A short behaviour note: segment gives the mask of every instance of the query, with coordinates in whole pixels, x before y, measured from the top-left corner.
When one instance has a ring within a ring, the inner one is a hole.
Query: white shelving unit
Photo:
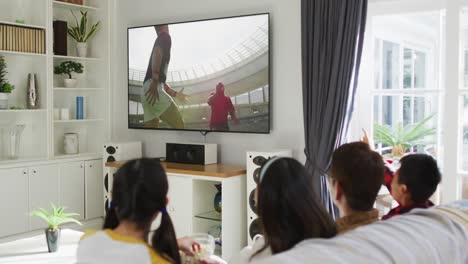
[[[80,5],[68,3],[63,2],[59,1],[53,1],[53,7],[55,8],[59,8],[73,10],[91,10],[95,11],[100,9],[99,8],[87,5]]]
[[[6,160],[2,154],[5,150],[0,142],[0,166],[16,164],[26,166],[32,161],[42,160],[47,161],[69,159],[87,159],[91,156],[96,157],[102,157],[101,147],[110,137],[110,92],[109,88],[110,80],[109,52],[110,42],[110,21],[109,12],[110,0],[85,0],[83,5],[72,4],[51,0],[9,0],[0,2],[0,24],[42,29],[46,30],[46,54],[38,54],[0,50],[0,55],[5,57],[8,74],[7,78],[16,88],[10,96],[9,103],[10,107],[25,108],[26,100],[27,79],[29,73],[35,73],[38,81],[39,109],[33,110],[23,109],[13,110],[0,110],[0,127],[15,124],[26,124],[22,137],[22,146],[20,158],[16,160]],[[88,11],[89,24],[101,21],[101,28],[95,36],[88,42],[89,56],[85,58],[77,57],[76,48],[76,42],[68,36],[68,56],[55,55],[53,51],[53,21],[58,20],[66,21],[71,25],[75,24],[75,20],[71,12],[80,17],[79,10]],[[77,88],[63,88],[63,76],[53,75],[54,67],[63,61],[74,61],[83,64],[85,73],[74,76],[78,81]],[[86,96],[86,111],[87,115],[84,120],[54,120],[53,114],[55,108],[68,108],[72,118],[75,114],[75,104],[77,96]],[[78,133],[80,143],[80,155],[65,155],[63,149],[63,138],[65,133]],[[23,17],[26,23],[20,24],[15,21],[19,17]]]

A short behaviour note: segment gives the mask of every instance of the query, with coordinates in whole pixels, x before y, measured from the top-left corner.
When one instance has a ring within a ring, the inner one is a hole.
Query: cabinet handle
[[[92,164],[88,167],[92,168],[94,166]]]
[[[37,173],[36,170],[33,170],[33,173],[36,174]]]
[[[27,173],[27,171],[23,171],[23,174],[26,175]]]

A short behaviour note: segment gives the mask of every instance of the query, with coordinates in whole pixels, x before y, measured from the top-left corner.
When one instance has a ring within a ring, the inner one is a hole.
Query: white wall
[[[245,150],[263,150],[283,148],[293,149],[295,157],[304,160],[303,150],[304,146],[303,118],[302,109],[301,53],[300,0],[177,0],[136,0],[128,1],[116,0],[114,8],[114,31],[112,51],[113,82],[112,86],[113,96],[112,139],[116,141],[141,140],[144,144],[144,156],[164,156],[166,142],[203,142],[203,136],[196,132],[128,130],[127,125],[127,44],[126,33],[127,27],[171,22],[266,12],[271,13],[271,28],[272,44],[271,51],[272,81],[271,85],[272,111],[272,133],[268,135],[221,133],[208,134],[207,142],[220,144],[219,162],[245,164]]]

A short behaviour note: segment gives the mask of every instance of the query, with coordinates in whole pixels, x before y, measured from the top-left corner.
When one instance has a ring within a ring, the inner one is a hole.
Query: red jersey
[[[214,94],[214,93],[210,95],[213,96],[213,97],[210,104],[211,108],[211,116],[210,125],[217,124],[228,123],[228,114],[235,109],[232,103],[231,99],[223,94]]]

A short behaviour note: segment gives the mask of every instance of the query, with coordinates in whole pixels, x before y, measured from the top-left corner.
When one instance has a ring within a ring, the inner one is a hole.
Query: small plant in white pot
[[[64,78],[64,83],[65,87],[69,88],[73,88],[76,87],[77,81],[77,80],[73,78],[72,73],[76,73],[81,74],[83,73],[83,64],[72,61],[65,61],[60,64],[54,68],[54,73],[57,74],[62,74],[69,78]]]
[[[32,214],[30,215],[38,217],[42,219],[46,222],[48,226],[45,230],[46,238],[47,243],[49,252],[57,252],[60,239],[60,230],[59,225],[67,223],[75,223],[81,225],[79,221],[71,217],[80,215],[79,214],[73,213],[64,213],[65,207],[58,207],[51,203],[51,208],[52,210],[50,214],[46,209],[40,208],[30,213]]]
[[[7,79],[6,76],[7,73],[6,68],[6,64],[5,60],[3,56],[0,56],[0,109],[8,109],[8,95],[15,89],[14,85],[10,84]]]
[[[100,21],[93,25],[88,26],[88,12],[80,11],[82,16],[80,22],[78,22],[78,19],[75,14],[71,11],[74,17],[77,25],[68,27],[68,32],[71,37],[77,41],[77,53],[79,57],[87,57],[88,52],[88,48],[87,43],[97,32],[100,28]]]

